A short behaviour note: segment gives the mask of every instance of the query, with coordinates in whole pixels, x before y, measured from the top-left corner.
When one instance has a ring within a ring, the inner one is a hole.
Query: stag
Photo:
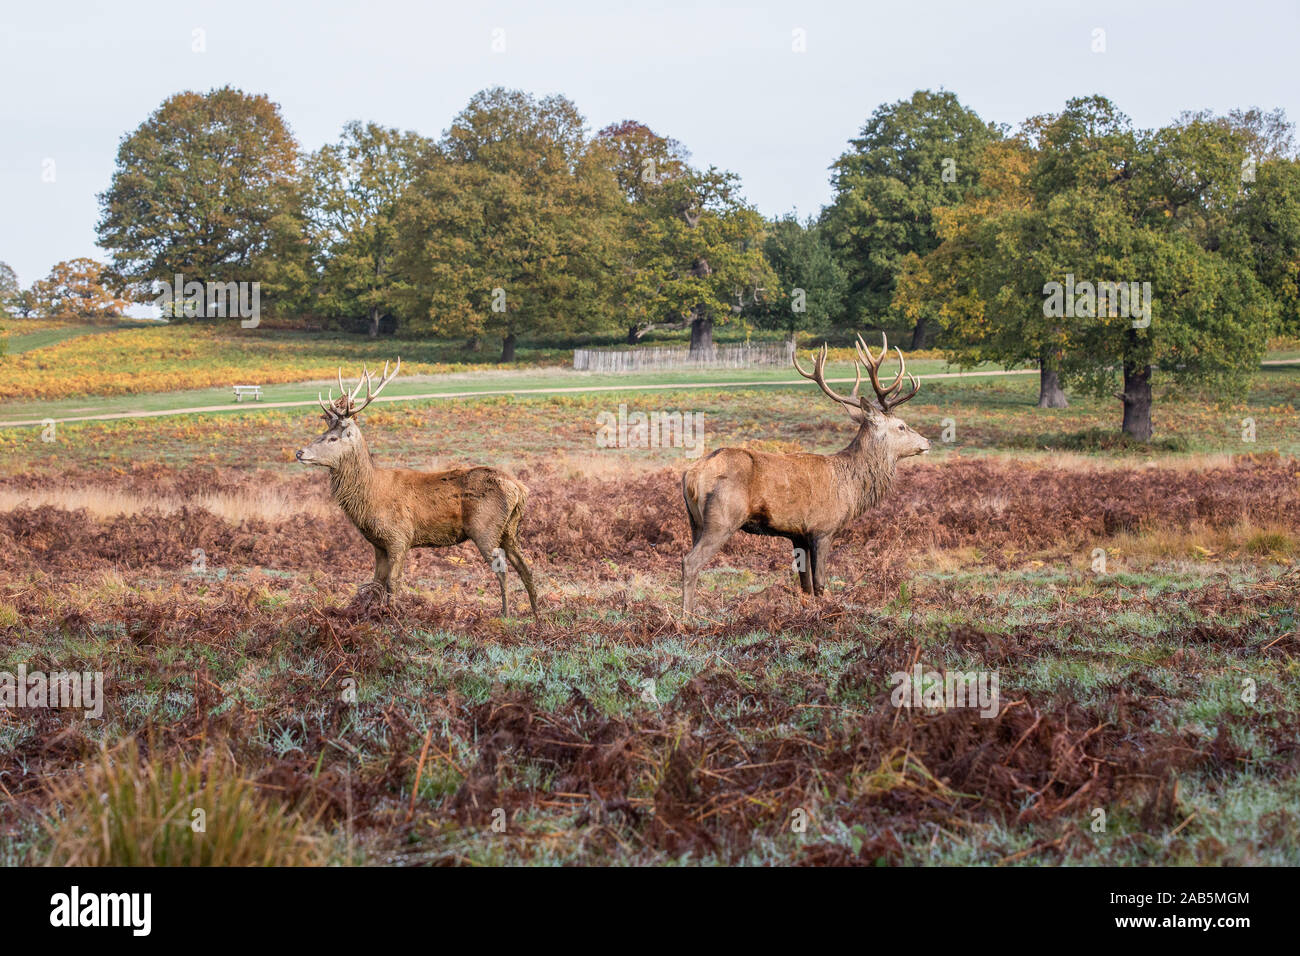
[[[394,594],[405,559],[412,548],[447,548],[471,540],[494,570],[500,584],[503,617],[509,613],[505,561],[517,571],[526,589],[534,616],[538,610],[531,572],[518,545],[518,531],[527,495],[526,486],[503,471],[487,467],[471,467],[432,472],[375,467],[355,416],[367,407],[400,372],[400,357],[390,377],[387,362],[376,388],[366,366],[356,388],[348,392],[339,370],[340,399],[318,397],[328,429],[295,455],[299,462],[328,468],[332,496],[363,536],[372,544],[375,554],[375,577],[362,588],[376,590],[385,600]],[[357,402],[363,384],[366,397]]]
[[[850,396],[839,395],[825,381],[826,346],[815,356],[813,372],[806,372],[795,355],[791,357],[800,375],[815,382],[826,395],[841,405],[860,428],[848,446],[834,455],[797,453],[778,454],[734,448],[720,448],[692,465],[683,475],[683,493],[692,532],[692,548],[682,560],[684,614],[693,614],[699,571],[739,529],[751,534],[788,538],[803,555],[798,567],[801,591],[818,596],[824,591],[831,541],[838,532],[888,495],[895,481],[897,460],[927,452],[931,444],[893,414],[896,408],[916,395],[921,382],[909,373],[911,391],[904,391],[905,360],[898,348],[899,372],[889,387],[882,386],[877,373],[888,352],[887,338],[882,335],[882,352],[876,357],[858,335],[855,360],[856,380]],[[859,395],[864,366],[876,395],[875,401]]]

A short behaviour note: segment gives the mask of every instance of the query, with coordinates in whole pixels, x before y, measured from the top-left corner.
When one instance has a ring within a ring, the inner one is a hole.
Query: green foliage
[[[306,214],[318,277],[317,310],[333,318],[366,318],[372,335],[378,332],[380,316],[397,312],[402,295],[410,288],[396,268],[397,241],[396,212],[400,198],[415,176],[419,163],[432,144],[416,134],[351,121],[344,128],[340,140],[309,155],[304,164]]]
[[[833,167],[834,202],[824,213],[824,221],[850,280],[849,322],[888,312],[892,302],[895,278],[906,255],[925,256],[939,244],[934,210],[958,204],[977,185],[981,151],[1001,136],[999,129],[984,122],[951,92],[920,90],[909,99],[879,107]]]
[[[0,319],[9,318],[20,312],[22,291],[16,273],[11,266],[4,262],[0,262]]]
[[[705,171],[689,170],[677,178],[661,181],[625,211],[631,234],[630,258],[624,275],[634,314],[650,321],[683,322],[693,320],[729,322],[733,317],[755,314],[778,282],[763,253],[764,218],[740,196],[738,176],[712,167]]]
[[[1257,366],[1272,330],[1275,302],[1250,269],[1236,220],[1246,139],[1228,126],[1196,117],[1157,131],[1137,131],[1107,99],[1092,97],[1071,100],[1060,115],[1031,119],[1016,141],[1023,144],[1024,174],[1008,176],[1002,164],[985,164],[987,179],[960,208],[940,217],[943,244],[924,259],[909,260],[899,284],[898,304],[905,313],[933,308],[950,336],[948,349],[957,361],[997,361],[1010,365],[1034,359],[1059,369],[1065,381],[1098,395],[1112,394],[1123,371],[1126,402],[1132,402],[1153,367],[1175,383],[1231,394]],[[1130,301],[1099,301],[1100,283],[1117,283],[1134,294]]]
[[[936,211],[936,228],[942,244],[922,258],[912,252],[901,263],[894,299],[895,311],[914,324],[934,318],[944,330],[944,345],[950,361],[966,366],[991,360],[1010,368],[1060,350],[1060,330],[1042,321],[1041,282],[1036,272],[1025,269],[1014,275],[1010,273],[1036,243],[1038,227],[1030,207],[1029,175],[1035,156],[1027,139],[1022,136],[989,144],[980,156],[978,187],[961,204]],[[990,268],[991,261],[1006,268]]]
[[[721,322],[759,315],[778,292],[778,281],[763,253],[762,242],[766,224],[757,211],[743,200],[737,175],[714,167],[704,170],[693,169],[682,145],[632,120],[602,129],[595,139],[594,149],[615,176],[626,200],[619,214],[620,255],[615,298],[619,311],[627,317],[633,341],[659,325],[678,329],[688,321]]]
[[[1241,218],[1248,249],[1247,256],[1256,276],[1273,297],[1278,309],[1281,328],[1285,335],[1300,336],[1300,164],[1297,160],[1280,158],[1262,163],[1255,171],[1254,181],[1246,184],[1246,197],[1242,207]]]
[[[581,117],[573,103],[559,96],[537,100],[528,94],[498,88],[477,94],[452,125],[403,198],[397,211],[398,266],[407,284],[400,293],[414,328],[444,336],[500,335],[511,349],[516,334],[539,331],[578,331],[596,328],[606,321],[609,280],[617,257],[616,213],[621,202],[617,180],[587,146]]]
[[[824,228],[812,220],[802,224],[791,214],[771,224],[762,249],[779,282],[779,288],[766,298],[758,322],[766,328],[784,329],[792,335],[798,330],[828,326],[841,320],[848,285],[847,278],[827,239]]]
[[[306,246],[301,240],[300,184],[296,144],[277,107],[269,98],[226,87],[203,94],[187,91],[169,97],[143,124],[121,141],[113,181],[100,198],[99,244],[111,252],[114,270],[145,301],[151,300],[150,283],[182,274],[187,281],[261,281],[263,301],[289,306],[306,288]]]

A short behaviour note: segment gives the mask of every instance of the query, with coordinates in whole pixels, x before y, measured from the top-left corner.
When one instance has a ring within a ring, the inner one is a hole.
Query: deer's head
[[[794,356],[794,365],[800,375],[817,383],[823,392],[842,406],[859,427],[862,438],[892,461],[929,452],[930,442],[893,413],[896,408],[916,395],[920,382],[915,376],[908,374],[912,387],[910,391],[903,393],[903,379],[906,372],[904,359],[900,349],[895,348],[899,361],[899,370],[894,382],[882,387],[878,377],[879,369],[888,352],[887,339],[882,332],[882,351],[879,356],[874,355],[859,335],[855,344],[855,384],[850,396],[839,395],[826,384],[824,373],[827,351],[825,344],[815,356],[813,373],[806,372]],[[875,401],[859,394],[862,370],[865,366],[876,397]]]
[[[387,361],[378,386],[373,386],[372,375],[363,364],[363,374],[355,389],[349,392],[343,384],[340,368],[339,373],[340,398],[335,400],[331,389],[328,401],[318,396],[327,430],[295,455],[298,462],[335,469],[354,455],[365,452],[365,443],[354,417],[365,408],[400,371],[400,357],[390,377]],[[366,390],[365,398],[357,402],[363,384]]]

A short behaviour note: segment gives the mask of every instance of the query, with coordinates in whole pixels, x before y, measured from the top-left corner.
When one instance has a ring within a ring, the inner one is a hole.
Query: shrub
[[[252,783],[239,775],[232,760],[212,757],[196,761],[142,759],[133,740],[114,751],[102,750],[98,760],[88,768],[83,780],[68,778],[53,786],[64,815],[50,824],[52,840],[48,861],[51,865],[134,866],[191,866],[322,865],[329,861],[327,844],[299,814],[265,799]]]

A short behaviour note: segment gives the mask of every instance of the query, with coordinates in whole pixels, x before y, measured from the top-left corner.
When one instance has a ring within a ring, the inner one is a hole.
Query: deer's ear
[[[842,406],[848,414],[854,424],[861,426],[877,420],[880,416],[879,410],[869,403],[861,407],[848,405]]]

